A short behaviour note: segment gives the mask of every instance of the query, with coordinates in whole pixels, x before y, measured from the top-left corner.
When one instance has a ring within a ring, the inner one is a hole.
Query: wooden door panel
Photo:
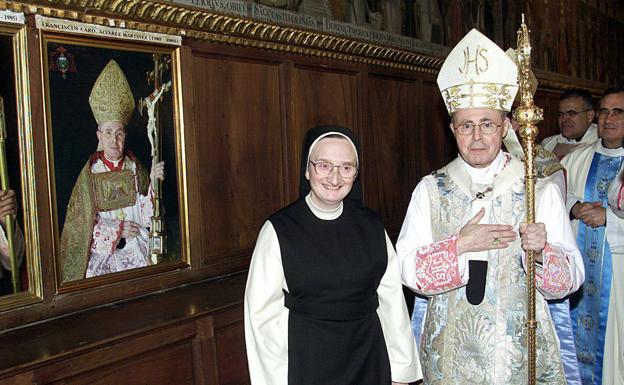
[[[194,59],[194,114],[200,157],[197,161],[201,164],[199,174],[200,196],[195,209],[200,210],[202,218],[201,224],[204,237],[202,264],[214,264],[224,259],[240,256],[248,256],[255,243],[260,228],[265,219],[282,205],[283,198],[282,179],[280,80],[279,66],[271,62],[238,61],[233,59],[221,59],[196,55]]]

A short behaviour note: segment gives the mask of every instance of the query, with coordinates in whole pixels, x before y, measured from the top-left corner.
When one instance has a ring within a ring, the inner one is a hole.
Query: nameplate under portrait
[[[21,12],[15,12],[8,10],[0,10],[0,23],[5,23],[22,25],[25,24],[25,15]]]
[[[85,23],[69,20],[36,15],[35,18],[37,28],[41,30],[64,33],[87,35],[96,37],[118,39],[142,42],[156,44],[181,45],[181,36],[172,35],[120,28],[110,27],[101,25]]]

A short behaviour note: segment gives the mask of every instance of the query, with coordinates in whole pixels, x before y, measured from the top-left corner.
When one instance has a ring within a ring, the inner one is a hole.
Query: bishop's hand
[[[165,176],[164,171],[164,162],[161,161],[152,165],[152,168],[150,174],[150,180],[153,181],[157,179],[164,180]]]
[[[524,251],[533,251],[539,254],[535,254],[535,260],[540,263],[543,261],[541,252],[545,248],[547,240],[547,234],[544,223],[521,223],[519,229],[521,240],[521,246]]]
[[[138,223],[131,221],[123,221],[122,229],[121,234],[121,238],[129,238],[138,236],[140,232],[140,227],[141,227]]]
[[[494,249],[502,249],[508,247],[510,242],[513,242],[516,238],[516,233],[511,225],[485,224],[478,224],[485,214],[485,209],[481,208],[477,214],[461,229],[457,241],[457,254],[460,255],[469,252],[473,252],[484,251]]]

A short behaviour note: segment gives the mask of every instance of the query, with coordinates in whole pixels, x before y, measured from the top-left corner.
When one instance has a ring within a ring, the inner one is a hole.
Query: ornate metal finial
[[[521,107],[534,107],[530,83],[530,78],[531,48],[529,34],[529,30],[524,22],[524,13],[522,16],[522,23],[518,31],[517,48],[518,61],[519,91],[521,94]],[[537,123],[543,119],[542,110],[540,109],[536,109],[536,115],[531,118],[529,123]]]

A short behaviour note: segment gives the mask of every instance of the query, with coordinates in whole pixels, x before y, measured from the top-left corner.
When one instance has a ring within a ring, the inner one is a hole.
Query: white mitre
[[[516,64],[509,58],[501,48],[476,29],[472,29],[453,49],[446,59],[438,75],[437,82],[449,114],[462,109],[492,109],[504,111],[510,111],[516,94],[518,90],[518,73]]]

